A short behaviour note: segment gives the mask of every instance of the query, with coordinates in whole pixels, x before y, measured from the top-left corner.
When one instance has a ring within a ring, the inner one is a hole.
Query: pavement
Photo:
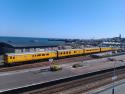
[[[91,91],[90,91],[85,94],[113,94],[112,91],[113,87],[113,83],[110,84],[105,86],[103,86],[101,87]],[[118,81],[114,83],[114,94],[125,94],[125,79]]]
[[[125,94],[125,82],[123,82],[123,83],[119,85],[114,88],[114,94]],[[102,92],[96,94],[112,94],[112,88],[109,89]]]

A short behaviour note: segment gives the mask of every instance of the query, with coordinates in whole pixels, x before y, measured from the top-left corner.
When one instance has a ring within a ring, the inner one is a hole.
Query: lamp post
[[[114,89],[115,77],[115,62],[114,64],[114,68],[112,80],[113,82],[112,94],[114,94]]]
[[[115,89],[114,91],[115,85],[115,80],[117,79],[116,72],[116,68],[115,70],[116,66],[116,60],[113,61],[115,61],[114,64],[114,68],[112,80],[113,82],[112,94],[115,94]]]

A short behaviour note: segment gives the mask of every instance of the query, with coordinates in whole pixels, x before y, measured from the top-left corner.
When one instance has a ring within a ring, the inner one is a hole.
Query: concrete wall
[[[58,50],[58,47],[54,47],[40,48],[16,48],[6,47],[8,46],[4,47],[6,46],[0,48],[0,52],[1,54],[8,53],[16,53],[29,52],[33,52],[46,51],[54,50]]]
[[[15,49],[13,48],[5,47],[0,48],[2,49],[2,54],[7,53],[14,53],[15,51]]]

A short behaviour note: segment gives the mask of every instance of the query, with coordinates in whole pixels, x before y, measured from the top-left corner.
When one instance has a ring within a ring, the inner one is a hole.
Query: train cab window
[[[12,59],[12,56],[9,58]]]

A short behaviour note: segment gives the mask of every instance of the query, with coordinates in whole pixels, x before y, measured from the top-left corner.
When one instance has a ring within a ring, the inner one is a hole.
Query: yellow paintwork
[[[7,62],[9,63],[18,62],[27,61],[31,60],[31,55],[29,54],[21,54],[23,55],[18,55],[8,56]]]
[[[19,62],[30,61],[37,60],[49,58],[55,58],[57,55],[57,53],[53,52],[38,52],[40,53],[30,54],[19,54],[15,55],[17,54],[13,55],[10,55],[6,56],[5,62],[8,63],[15,63],[13,62],[17,63]],[[43,55],[44,53],[44,57]]]
[[[84,54],[87,54],[100,52],[100,48],[88,48],[84,49]]]
[[[27,53],[16,54],[14,53],[5,55],[4,58],[4,62],[10,64],[14,63],[18,63],[28,61],[39,60],[53,58],[57,58],[57,51],[50,51],[46,52],[41,52]],[[58,50],[58,57],[63,57],[77,55],[84,54],[88,54],[100,52],[100,48],[86,48],[84,49],[76,49],[62,50]],[[111,51],[115,49],[108,47],[103,47],[102,49],[101,47],[101,52]]]
[[[102,49],[101,47],[101,52],[110,51],[112,51],[112,48],[110,47],[103,47]]]
[[[69,50],[62,50],[58,52],[58,57],[63,57],[67,56],[78,55],[83,54],[83,49],[71,49]]]

